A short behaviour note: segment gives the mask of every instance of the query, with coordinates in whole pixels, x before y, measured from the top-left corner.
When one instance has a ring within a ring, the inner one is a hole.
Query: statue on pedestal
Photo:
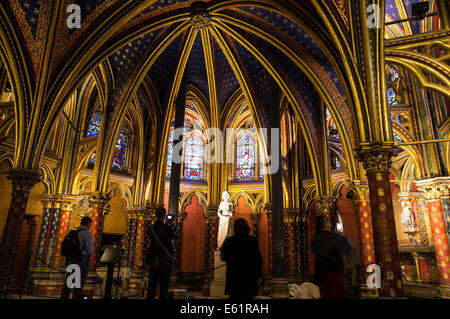
[[[417,230],[413,214],[411,208],[411,202],[406,200],[402,200],[401,202],[403,209],[401,216],[401,223],[403,227],[405,233],[415,232]]]
[[[224,191],[222,194],[222,198],[223,200],[220,204],[218,209],[219,223],[217,242],[218,242],[218,248],[220,248],[227,237],[231,235],[232,231],[232,224],[231,220],[233,216],[233,212],[234,208],[233,204],[230,200],[230,195],[228,191]]]

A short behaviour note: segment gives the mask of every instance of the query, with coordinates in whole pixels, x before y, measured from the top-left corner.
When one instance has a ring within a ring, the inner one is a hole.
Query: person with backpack
[[[311,244],[311,248],[315,255],[315,282],[319,288],[322,299],[344,299],[345,295],[345,260],[344,256],[348,255],[351,251],[351,247],[346,238],[331,230],[332,228],[329,216],[319,215],[316,221],[316,233]]]
[[[92,219],[86,215],[82,219],[79,227],[75,230],[71,230],[66,236],[62,244],[62,255],[66,257],[66,265],[77,264],[80,268],[81,277],[80,279],[81,287],[73,289],[73,299],[86,299],[83,289],[88,275],[89,265],[89,261],[93,254],[94,247],[92,235],[89,230],[92,223]],[[72,273],[67,272],[63,290],[61,295],[61,299],[68,299],[71,289],[67,285],[67,279]]]
[[[152,301],[155,297],[156,289],[159,282],[159,299],[168,299],[168,290],[171,276],[175,262],[173,245],[172,244],[172,239],[176,239],[178,235],[173,218],[166,222],[166,208],[159,207],[156,211],[156,222],[148,228],[147,232],[150,239],[150,246],[147,253],[147,264],[149,267],[149,279],[147,299]]]

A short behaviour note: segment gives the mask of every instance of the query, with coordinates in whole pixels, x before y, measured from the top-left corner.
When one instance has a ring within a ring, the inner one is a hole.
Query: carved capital
[[[363,164],[364,169],[368,172],[389,171],[391,167],[392,161],[393,156],[394,158],[394,152],[392,148],[384,148],[380,146],[376,146],[369,149],[360,151],[359,154],[359,159]]]
[[[187,212],[183,211],[182,211],[178,213],[178,223],[180,224],[184,223],[185,219],[186,221],[187,216]]]
[[[416,182],[419,190],[423,195],[426,200],[438,200],[444,197],[448,197],[450,194],[450,181],[445,178],[434,178],[436,179],[424,180]]]
[[[110,195],[106,193],[97,192],[99,193],[90,194],[90,206],[94,208],[100,208],[104,209],[106,205],[109,201],[110,199]]]
[[[7,178],[11,180],[12,184],[12,191],[21,191],[30,192],[34,185],[40,182],[40,174],[33,171],[17,169],[14,169],[9,171]]]
[[[271,215],[272,213],[272,204],[270,203],[265,203],[264,205],[264,209],[267,213],[267,215]]]
[[[324,196],[319,198],[315,199],[316,208],[318,215],[328,215],[336,209],[336,199],[337,198]]]
[[[295,209],[291,209],[287,208],[284,211],[283,215],[283,219],[284,223],[294,223],[299,221],[299,218],[300,216]]]
[[[206,218],[207,222],[214,221],[218,220],[219,218],[218,214],[217,216],[218,206],[208,206],[206,212]]]
[[[351,186],[351,188],[354,192],[356,195],[356,199],[354,199],[358,201],[368,200],[370,199],[369,194],[369,189],[368,182],[364,181],[354,181]]]

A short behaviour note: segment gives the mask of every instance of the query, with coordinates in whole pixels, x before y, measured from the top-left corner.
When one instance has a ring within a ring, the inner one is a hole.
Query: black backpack
[[[80,254],[80,245],[78,237],[79,229],[75,229],[77,230],[71,230],[65,237],[62,243],[61,247],[61,251],[62,255],[68,258],[75,258],[79,256]]]

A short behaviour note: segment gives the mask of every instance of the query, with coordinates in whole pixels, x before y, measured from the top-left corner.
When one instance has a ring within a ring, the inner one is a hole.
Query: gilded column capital
[[[97,192],[90,195],[89,202],[90,200],[90,206],[94,208],[105,208],[106,204],[108,203],[110,199],[110,195],[106,193]]]
[[[184,223],[185,219],[186,221],[187,216],[187,212],[183,211],[182,211],[178,213],[178,223],[180,224]]]
[[[392,163],[392,159],[394,156],[394,151],[391,146],[385,147],[377,145],[367,149],[362,149],[358,152],[360,162],[361,161],[366,172],[389,171],[391,167]]]
[[[300,214],[298,213],[296,209],[289,208],[285,208],[283,214],[283,219],[284,223],[294,223],[299,221]]]
[[[206,220],[207,222],[212,221],[218,220],[219,218],[218,214],[217,216],[218,206],[208,206],[206,210]]]
[[[7,179],[10,179],[12,183],[12,191],[21,191],[30,192],[34,185],[40,182],[41,178],[39,173],[33,171],[22,169],[13,169],[8,172]]]
[[[257,212],[251,212],[250,216],[253,224],[256,225],[258,224],[261,218],[261,214]]]
[[[329,214],[336,209],[336,201],[337,199],[333,197],[324,196],[315,199],[316,208],[318,215],[327,215]]]
[[[272,215],[272,203],[265,203],[264,205],[264,209],[269,217]]]
[[[356,201],[361,201],[370,200],[369,193],[369,189],[368,182],[366,181],[353,181],[351,185],[351,189],[353,190],[356,195]]]

